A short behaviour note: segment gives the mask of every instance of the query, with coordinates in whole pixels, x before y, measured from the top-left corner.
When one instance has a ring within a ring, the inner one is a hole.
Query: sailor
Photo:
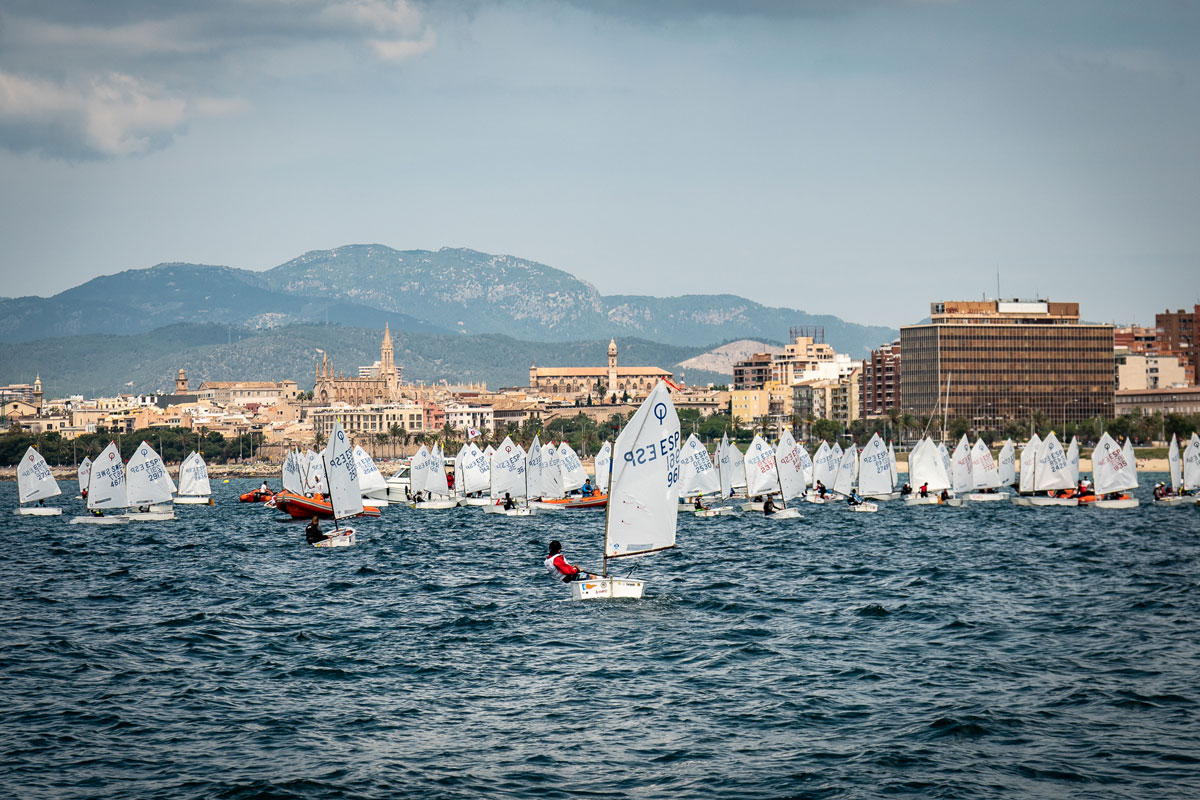
[[[912,494],[912,488],[910,484],[906,482],[902,486],[899,493],[903,496],[907,496]]]
[[[947,489],[943,489],[939,497],[940,501],[944,503],[950,499],[950,496]]]
[[[847,496],[848,505],[855,506],[862,504],[862,499],[857,493],[856,489],[852,488],[850,492]]]
[[[584,484],[581,489],[581,493],[583,497],[591,497],[594,492],[594,488],[591,482],[591,478],[586,478]]]
[[[702,496],[698,494],[695,500],[694,505],[695,510],[700,511],[706,510],[702,502]]]
[[[306,535],[306,539],[309,544],[315,544],[324,541],[328,538],[322,531],[320,525],[318,517],[314,515],[311,521],[305,530]]]
[[[92,516],[97,517],[103,517],[104,515],[102,509],[91,509]]]
[[[446,477],[447,479],[447,485],[448,489],[453,490],[455,482],[455,473],[449,472]]]
[[[763,510],[764,516],[768,516],[777,512],[772,497],[768,495],[763,503]]]
[[[504,496],[503,505],[503,509],[506,511],[515,509],[516,505],[511,496],[509,492],[506,492]]]
[[[827,493],[827,489],[823,483],[818,479],[816,486],[818,496],[824,499]]]
[[[81,497],[86,500],[86,499],[88,495],[88,490],[89,489],[85,488],[81,490]]]
[[[267,481],[264,480],[258,490],[262,494],[270,494],[270,492]]]
[[[919,493],[922,498],[928,497],[928,486],[927,482],[924,482],[919,489]]]
[[[570,564],[561,553],[561,544],[558,540],[554,540],[549,543],[548,554],[544,561],[545,566],[552,575],[565,583],[586,579],[586,573],[581,572],[578,567]]]

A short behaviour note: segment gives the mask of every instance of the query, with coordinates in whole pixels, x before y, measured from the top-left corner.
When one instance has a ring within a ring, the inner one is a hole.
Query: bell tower
[[[189,382],[184,369],[180,368],[177,374],[175,389],[175,395],[187,395],[189,387]]]
[[[607,353],[608,357],[608,393],[614,393],[617,388],[617,375],[618,353],[615,337],[610,340]]]

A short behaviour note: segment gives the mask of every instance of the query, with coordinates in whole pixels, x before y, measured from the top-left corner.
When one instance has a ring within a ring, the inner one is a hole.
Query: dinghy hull
[[[79,516],[75,517],[71,520],[71,524],[106,525],[126,524],[131,521],[123,515],[112,515],[110,516],[97,517],[91,516]]]
[[[1189,498],[1175,496],[1173,497],[1166,497],[1154,501],[1154,506],[1165,507],[1179,507],[1184,505]]]
[[[978,492],[968,494],[967,499],[971,502],[998,502],[1005,501],[1010,499],[1010,495],[1006,493],[986,493]]]
[[[458,507],[458,501],[453,499],[445,500],[429,500],[411,504],[411,508],[419,510],[446,510]]]
[[[19,507],[13,510],[15,515],[30,516],[58,516],[62,514],[62,509],[57,507]]]
[[[214,501],[211,497],[197,496],[177,496],[173,501],[175,505],[213,505]]]
[[[574,581],[570,584],[573,600],[603,599],[641,599],[644,591],[644,582],[639,580],[616,578],[597,578],[581,581]]]
[[[732,506],[716,507],[700,510],[694,511],[694,516],[699,517],[707,517],[732,516],[736,514],[736,509]]]
[[[773,520],[800,519],[801,517],[798,509],[794,508],[785,508],[768,515],[763,514],[765,517]]]
[[[343,528],[331,533],[326,540],[314,543],[313,547],[321,547],[326,548],[351,546],[356,544],[356,531],[352,528]]]
[[[1123,499],[1103,500],[1104,499],[1093,501],[1090,505],[1095,508],[1112,509],[1127,509],[1139,507],[1139,500],[1135,498],[1121,498]]]

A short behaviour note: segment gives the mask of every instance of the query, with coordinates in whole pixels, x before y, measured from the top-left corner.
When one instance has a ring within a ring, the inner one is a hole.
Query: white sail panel
[[[779,490],[779,484],[774,455],[774,448],[757,433],[745,453],[744,464],[748,497],[771,494]]]
[[[1036,468],[1037,458],[1041,448],[1041,440],[1035,432],[1022,450],[1020,458],[1020,468],[1019,491],[1023,493],[1030,493],[1034,491],[1036,480]]]
[[[563,477],[561,467],[561,460],[558,454],[558,448],[551,443],[542,447],[542,464],[541,495],[543,499],[553,499],[562,498],[565,494],[563,487]]]
[[[804,473],[804,462],[801,456],[803,448],[799,447],[790,432],[785,430],[781,435],[776,452],[776,462],[779,482],[783,501],[787,501],[803,495],[806,488]]]
[[[88,509],[105,509],[124,508],[130,505],[127,499],[125,468],[115,443],[111,442],[92,464],[89,480],[87,505]]]
[[[354,450],[340,422],[336,419],[322,458],[328,483],[329,498],[335,520],[360,514],[364,509],[362,498],[362,489],[359,482],[359,470]]]
[[[562,478],[562,490],[565,494],[581,488],[588,479],[588,475],[576,453],[567,442],[563,441],[558,448],[557,452]]]
[[[973,488],[978,490],[998,488],[1001,484],[999,471],[988,446],[979,438],[971,450],[971,472],[973,484]]]
[[[717,459],[717,468],[722,500],[730,495],[732,488],[732,460],[729,451],[729,442],[727,434],[723,436],[716,453]]]
[[[721,490],[720,481],[717,471],[714,467],[706,447],[701,442],[693,432],[684,444],[680,456],[680,478],[678,483],[680,497],[717,493]]]
[[[160,457],[147,442],[143,441],[134,452],[127,465],[127,497],[130,506],[139,506],[171,501],[176,488]]]
[[[306,468],[306,480],[305,485],[308,492],[320,493],[324,494],[328,492],[328,489],[324,466],[320,456],[312,450],[308,450],[306,456],[307,461]]]
[[[957,444],[951,459],[952,463],[952,488],[957,495],[971,491],[974,487],[972,472],[972,451],[965,433]]]
[[[354,448],[354,456],[359,472],[359,487],[365,493],[373,491],[385,490],[387,486],[385,479],[370,455],[367,451],[357,444]]]
[[[1137,479],[1137,460],[1131,440],[1127,437],[1123,445],[1123,452],[1127,460],[1132,467],[1132,476],[1133,486],[1129,488],[1137,488],[1138,484]]]
[[[744,458],[736,443],[730,442],[727,451],[730,463],[730,474],[732,483],[731,485],[734,489],[746,486],[745,479]]]
[[[1113,492],[1120,492],[1137,487],[1136,465],[1130,462],[1121,447],[1105,431],[1092,453],[1093,490],[1100,496]]]
[[[896,457],[892,442],[888,441],[888,455],[892,488],[893,491],[899,487],[899,475]]]
[[[512,498],[526,497],[526,456],[522,448],[507,436],[491,458],[491,479],[490,496],[494,499],[502,499],[507,492]]]
[[[536,433],[527,452],[527,496],[531,498],[537,498],[542,496],[542,475],[543,471],[542,456],[542,448]]]
[[[851,442],[846,450],[842,452],[832,488],[833,492],[844,495],[849,495],[853,489],[858,458],[858,452],[855,444]]]
[[[297,451],[293,450],[288,453],[282,468],[282,488],[287,491],[301,495],[305,493],[305,486],[301,456]]]
[[[616,440],[613,450],[613,477],[606,523],[606,557],[615,558],[657,551],[675,546],[678,500],[680,430],[678,418],[665,383],[660,381],[636,412]]]
[[[950,488],[951,484],[944,460],[938,448],[927,437],[910,453],[909,464],[909,473],[910,483],[915,492],[923,486],[930,492],[939,492]]]
[[[429,454],[429,469],[426,476],[425,492],[435,494],[446,497],[450,496],[446,470],[444,452],[439,444],[435,443]]]
[[[86,455],[82,462],[78,465],[77,472],[77,480],[81,494],[83,491],[88,489],[88,485],[90,478],[90,474],[92,462]]]
[[[889,452],[881,437],[876,432],[863,448],[859,457],[860,466],[858,487],[860,493],[866,496],[873,496],[889,494],[893,491],[893,487]]]
[[[18,487],[19,503],[34,502],[61,494],[61,491],[43,456],[32,447],[29,447],[18,466]]]
[[[1182,484],[1182,465],[1178,441],[1176,435],[1172,433],[1172,438],[1169,446],[1168,455],[1168,461],[1170,481],[1171,488],[1173,492],[1178,492]]]
[[[180,464],[179,495],[203,497],[210,496],[212,492],[206,463],[201,455],[194,451]]]
[[[599,491],[607,494],[609,482],[611,477],[611,458],[612,446],[610,442],[605,441],[596,455],[594,461],[594,479]]]
[[[1034,491],[1043,491],[1071,489],[1076,486],[1071,477],[1070,467],[1067,461],[1066,454],[1055,434],[1051,431],[1042,443],[1037,458]]]
[[[466,494],[487,491],[490,487],[490,461],[485,451],[481,450],[474,444],[468,444],[456,464],[458,487]]]
[[[1011,439],[1007,439],[1000,451],[997,465],[999,485],[1004,486],[1010,486],[1016,483],[1016,456],[1014,444]]]
[[[424,492],[427,486],[432,465],[432,461],[430,451],[423,443],[410,461],[410,492],[413,496],[418,492]]]
[[[804,481],[806,486],[813,486],[814,474],[814,463],[807,450],[803,445],[798,445],[798,457],[802,468]]]
[[[823,440],[812,457],[814,467],[813,468],[812,485],[815,486],[818,482],[826,486],[830,486],[836,476],[837,465],[841,462],[833,457],[832,450],[827,442]]]
[[[1182,488],[1189,491],[1193,491],[1200,488],[1200,435],[1193,433],[1183,454],[1182,479]]]
[[[1071,477],[1073,485],[1078,485],[1079,479],[1079,445],[1076,437],[1073,436],[1066,450],[1067,461],[1071,472]]]

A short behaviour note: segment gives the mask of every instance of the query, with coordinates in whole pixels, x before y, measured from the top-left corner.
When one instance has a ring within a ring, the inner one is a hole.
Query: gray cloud
[[[101,158],[134,155],[166,146],[195,118],[237,111],[248,105],[232,88],[233,63],[243,72],[245,63],[300,47],[323,45],[363,50],[381,62],[397,64],[418,56],[435,46],[436,36],[418,8],[405,0],[216,0],[201,4],[167,4],[137,0],[37,2],[33,0],[7,0],[0,15],[0,147],[65,158]]]

